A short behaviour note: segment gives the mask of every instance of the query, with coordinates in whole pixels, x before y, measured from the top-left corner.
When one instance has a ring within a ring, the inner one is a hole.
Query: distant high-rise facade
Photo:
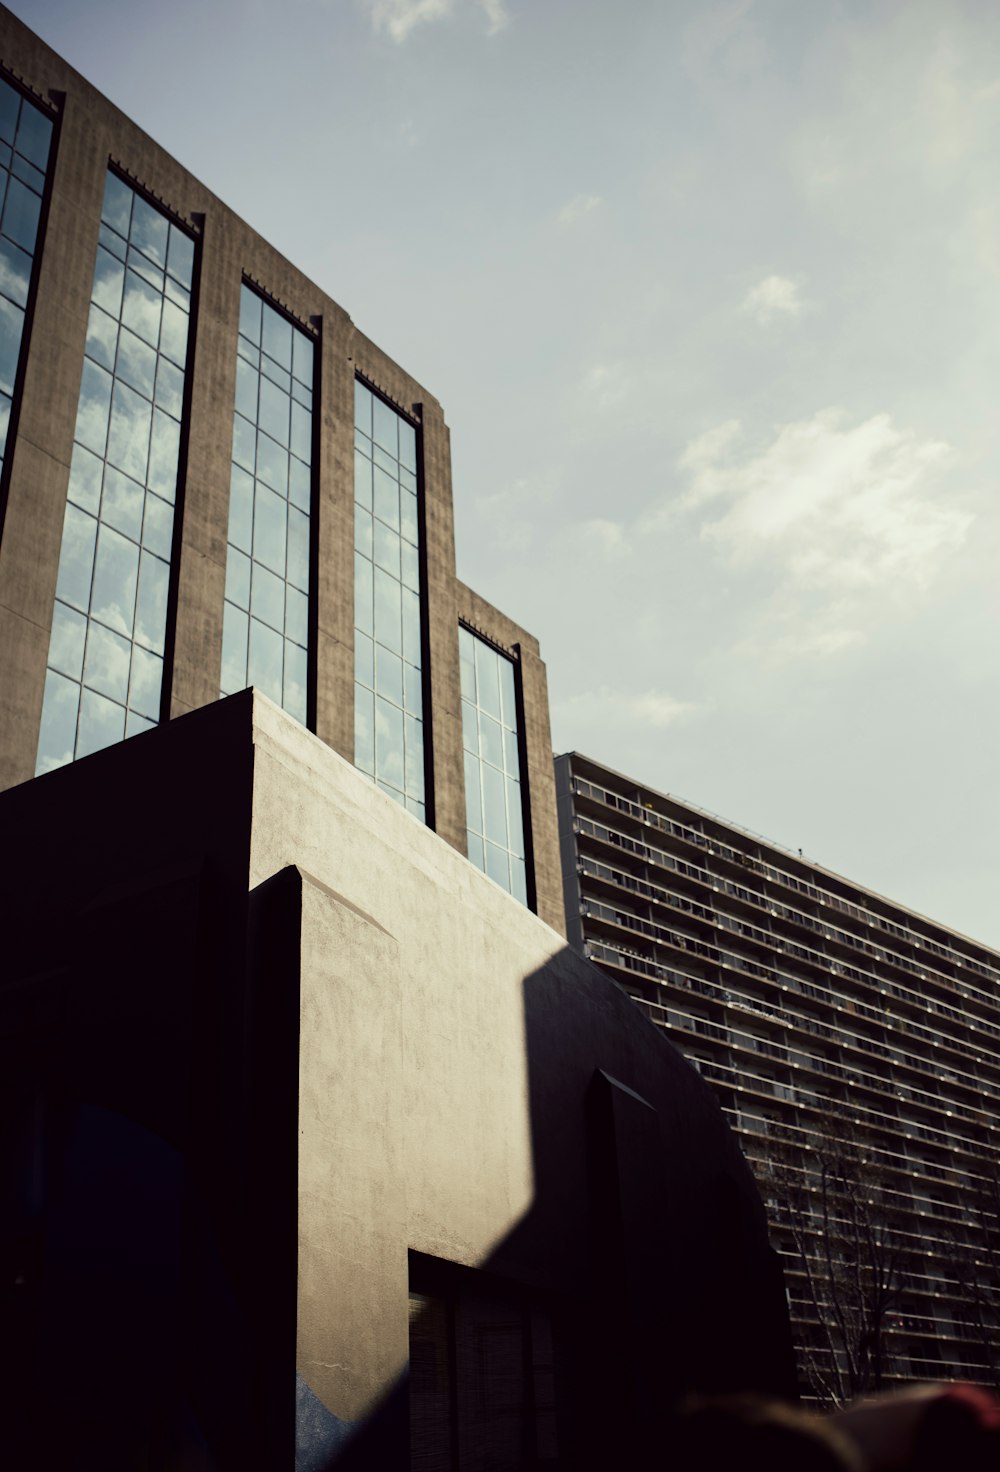
[[[0,790],[57,768],[251,685],[261,690],[558,931],[563,923],[545,673],[535,640],[456,579],[449,437],[440,403],[358,331],[346,313],[5,11],[0,14],[0,421]]]
[[[1000,1198],[1000,955],[694,807],[573,752],[556,758],[557,790],[569,942],[619,983],[713,1086],[769,1201],[773,1241],[783,1257],[804,1386],[820,1394],[851,1388],[851,1375],[863,1381],[956,1377],[996,1384],[1000,1358],[1000,1236],[996,1220]]]

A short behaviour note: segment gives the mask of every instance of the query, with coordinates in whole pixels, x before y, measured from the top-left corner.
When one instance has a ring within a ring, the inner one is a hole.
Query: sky
[[[618,0],[171,0],[15,0],[10,8],[348,311],[356,324],[441,400],[451,429],[459,576],[539,638],[548,669],[554,749],[574,749],[769,838],[972,937],[1000,947],[1000,804],[996,771],[1000,729],[1000,188],[1000,7],[988,0]]]

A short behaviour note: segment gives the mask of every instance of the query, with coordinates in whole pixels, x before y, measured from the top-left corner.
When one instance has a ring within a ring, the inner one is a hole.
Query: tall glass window
[[[244,284],[241,292],[224,619],[221,693],[225,696],[253,684],[304,724],[307,718],[312,432],[314,340]]]
[[[42,111],[0,78],[0,470],[3,463],[15,381],[20,356],[26,308],[52,134],[52,122]]]
[[[356,679],[355,692],[355,765],[422,821],[426,821],[423,725],[420,542],[417,485],[416,428],[361,383],[356,381],[355,414],[355,623]]]
[[[193,239],[110,171],[107,177],[66,508],[36,771],[44,772],[151,727],[159,720],[169,577],[194,256]]]
[[[470,860],[523,903],[528,904],[514,665],[511,660],[465,628],[459,629],[468,852]]]

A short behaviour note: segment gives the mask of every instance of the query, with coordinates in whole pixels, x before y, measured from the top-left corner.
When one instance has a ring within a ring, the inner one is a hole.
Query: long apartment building
[[[843,1351],[818,1329],[815,1288],[780,1182],[799,1180],[796,1208],[813,1261],[825,1251],[818,1211],[817,1169],[833,1135],[852,1135],[859,1166],[858,1196],[877,1196],[898,1261],[889,1264],[881,1339],[884,1380],[952,1376],[995,1383],[997,1268],[996,1218],[1000,1083],[1000,956],[974,942],[690,805],[571,752],[555,761],[569,942],[613,977],[713,1086],[770,1201],[773,1242],[783,1256],[804,1387]]]

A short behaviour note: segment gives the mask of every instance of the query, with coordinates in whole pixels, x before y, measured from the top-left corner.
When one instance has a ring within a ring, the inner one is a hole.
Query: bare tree
[[[767,1160],[760,1169],[761,1184],[769,1199],[772,1221],[793,1246],[815,1336],[799,1344],[802,1366],[813,1394],[824,1405],[835,1406],[882,1387],[886,1372],[886,1344],[890,1318],[897,1305],[903,1281],[903,1257],[899,1208],[894,1206],[881,1169],[867,1141],[850,1120],[833,1113],[823,1131],[812,1136],[809,1145],[769,1137]]]

